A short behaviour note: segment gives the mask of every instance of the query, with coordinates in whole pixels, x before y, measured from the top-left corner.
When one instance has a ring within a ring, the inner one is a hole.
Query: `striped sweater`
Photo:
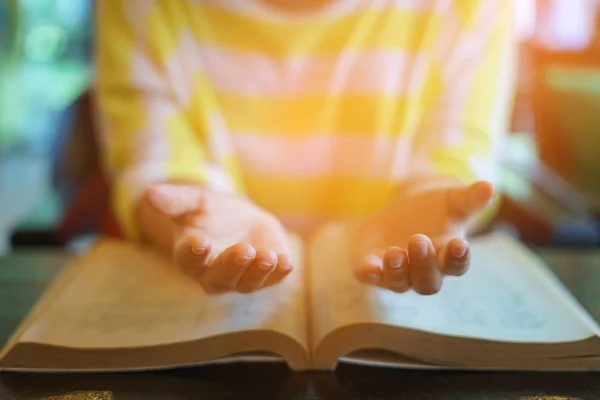
[[[204,186],[244,194],[298,230],[324,218],[360,217],[382,206],[400,183],[418,177],[452,177],[468,183],[478,179],[496,181],[499,148],[507,128],[514,65],[513,2],[509,0],[330,0],[322,9],[297,14],[268,6],[259,0],[104,0],[97,2],[96,85],[104,162],[111,181],[115,213],[128,236],[137,236],[133,210],[142,191],[149,184],[167,181],[195,182]]]

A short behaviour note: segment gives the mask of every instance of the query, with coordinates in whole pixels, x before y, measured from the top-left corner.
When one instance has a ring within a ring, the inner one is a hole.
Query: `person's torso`
[[[312,15],[289,15],[259,6],[254,1],[214,0],[206,2],[186,2],[184,7],[169,6],[169,20],[176,28],[171,35],[172,48],[166,71],[178,100],[185,105],[185,113],[215,162],[226,163],[229,151],[234,153],[240,181],[249,197],[287,222],[317,218],[361,216],[382,205],[395,185],[410,171],[411,139],[439,90],[439,80],[427,57],[428,49],[436,43],[444,10],[439,4],[448,2],[433,0],[341,0]]]

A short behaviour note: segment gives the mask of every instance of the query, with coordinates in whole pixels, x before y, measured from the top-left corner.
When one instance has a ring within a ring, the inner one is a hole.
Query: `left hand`
[[[405,191],[396,197],[386,208],[362,222],[355,240],[354,273],[360,281],[401,293],[413,288],[418,294],[431,295],[440,291],[444,275],[460,276],[466,272],[469,267],[470,247],[466,240],[467,226],[474,216],[489,206],[494,196],[494,187],[486,182],[479,182],[469,186],[441,186],[415,191]]]

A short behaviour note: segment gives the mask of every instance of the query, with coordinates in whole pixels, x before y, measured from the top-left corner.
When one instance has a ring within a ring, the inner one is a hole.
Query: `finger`
[[[374,285],[381,285],[383,278],[383,263],[382,258],[380,255],[373,253],[364,255],[357,263],[354,270],[354,274],[358,280],[364,283]]]
[[[414,235],[409,241],[409,245],[410,279],[412,288],[418,293],[424,295],[431,295],[437,293],[441,289],[442,281],[442,276],[437,259],[435,250],[431,241],[426,235]]]
[[[204,197],[201,189],[197,187],[184,185],[162,184],[159,184],[148,187],[144,192],[143,197],[160,212],[171,217],[175,217],[201,209]]]
[[[469,218],[488,207],[494,196],[494,188],[489,182],[478,182],[470,186],[459,188],[453,188],[447,189],[447,202],[450,213],[460,220],[464,220]]]
[[[279,254],[278,256],[277,267],[269,276],[267,280],[265,281],[264,286],[269,286],[277,284],[281,282],[293,269],[293,265],[291,261],[290,257],[284,254]]]
[[[408,267],[409,265],[408,260],[408,256],[404,250],[398,247],[392,247],[386,251],[383,260],[383,286],[395,292],[402,293],[410,289],[410,277]]]
[[[238,284],[243,274],[255,258],[256,252],[254,248],[248,244],[244,243],[238,243],[226,249],[213,260],[208,267],[202,278],[203,287],[210,293],[219,293],[228,292],[236,290]]]
[[[442,272],[447,275],[454,276],[460,276],[466,273],[470,264],[470,246],[464,239],[458,238],[454,238],[445,245],[441,252],[440,261],[442,268]]]
[[[238,283],[237,290],[241,293],[250,293],[260,289],[273,271],[277,268],[277,263],[278,259],[276,254],[272,251],[258,250],[255,259],[245,271]]]
[[[181,269],[181,271],[195,279],[199,279],[201,275],[206,269],[210,258],[211,248],[211,243],[207,236],[199,229],[190,228],[182,231],[179,239],[175,244],[173,250],[174,263]]]

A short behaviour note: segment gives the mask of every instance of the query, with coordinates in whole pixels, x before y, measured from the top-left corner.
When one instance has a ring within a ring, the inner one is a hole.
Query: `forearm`
[[[145,189],[151,185],[167,181],[205,182],[208,174],[206,164],[208,151],[201,140],[187,113],[180,109],[180,102],[174,96],[165,71],[164,60],[157,56],[165,51],[163,42],[155,40],[155,32],[139,24],[132,10],[136,10],[145,0],[108,0],[98,2],[95,27],[98,39],[96,49],[97,70],[96,79],[96,96],[102,161],[111,185],[111,205],[123,235],[132,241],[143,242],[163,251],[171,251],[174,231],[170,218],[160,213],[143,194]],[[169,19],[160,13],[152,26],[170,35],[174,27]],[[201,110],[194,113],[198,119],[207,110]],[[137,65],[145,65],[140,71]]]
[[[413,147],[410,176],[407,190],[415,192],[434,189],[449,185],[467,186],[480,181],[486,181],[497,186],[501,171],[501,149],[509,131],[510,111],[513,95],[515,55],[515,42],[513,38],[513,1],[498,2],[454,2],[453,7],[459,10],[464,7],[463,14],[470,22],[456,34],[456,42],[447,47],[448,53],[442,52],[432,66],[441,72],[439,98],[434,99],[432,107],[413,138]],[[468,225],[471,233],[490,223],[498,209],[499,199],[497,193],[488,207],[473,218]],[[491,8],[483,9],[484,3]]]

